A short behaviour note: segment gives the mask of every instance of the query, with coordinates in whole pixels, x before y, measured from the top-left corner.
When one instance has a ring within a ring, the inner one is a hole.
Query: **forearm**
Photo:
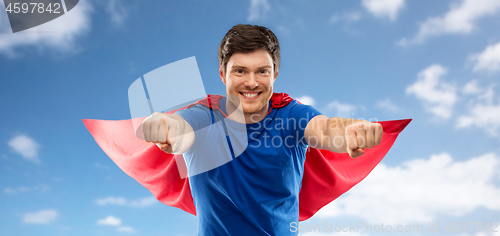
[[[373,148],[374,145],[380,145],[383,132],[382,124],[374,123],[364,120],[359,120],[348,118],[339,118],[337,117],[329,118],[323,115],[312,118],[307,126],[304,134],[307,142],[311,147],[319,149],[325,149],[333,152],[342,153],[348,153],[353,159],[364,154],[364,150]]]
[[[339,153],[343,153],[347,152],[346,128],[350,125],[355,123],[362,122],[367,122],[363,120],[358,120],[350,118],[343,118],[335,117],[329,118],[325,116],[319,116],[312,119],[305,132],[307,142],[311,147],[319,149],[323,149]]]
[[[179,115],[171,114],[172,115],[167,115],[173,118],[171,122],[175,122],[175,126],[178,127],[177,130],[177,135],[171,138],[172,153],[179,154],[186,152],[191,146],[194,142],[195,137],[194,134],[192,127],[180,116]],[[173,123],[171,127],[175,127]]]

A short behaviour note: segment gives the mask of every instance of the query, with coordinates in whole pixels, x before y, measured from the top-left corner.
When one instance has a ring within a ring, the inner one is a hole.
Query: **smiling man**
[[[308,147],[327,150],[339,153],[348,153],[353,158],[363,155],[365,149],[371,148],[381,142],[382,128],[380,124],[359,120],[326,117],[312,106],[301,104],[283,93],[273,93],[274,83],[278,76],[280,61],[280,50],[278,41],[273,32],[263,26],[235,25],[224,37],[219,48],[219,75],[226,87],[227,97],[211,97],[219,104],[216,108],[199,104],[172,114],[155,113],[143,121],[142,127],[146,141],[156,143],[160,149],[168,153],[183,153],[190,174],[189,182],[196,210],[199,235],[295,235],[299,232],[290,230],[291,223],[299,221],[299,194],[302,184],[306,152]],[[239,143],[227,137],[238,137],[238,127],[243,127],[248,145],[239,155],[235,155]],[[210,164],[215,156],[225,156],[228,152],[230,156],[219,165],[199,171],[200,166]]]

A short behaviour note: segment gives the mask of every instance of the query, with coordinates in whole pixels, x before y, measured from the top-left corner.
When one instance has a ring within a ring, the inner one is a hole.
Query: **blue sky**
[[[467,225],[466,232],[448,233],[443,229],[447,222],[490,222],[500,222],[500,138],[500,98],[498,84],[500,73],[500,0],[411,1],[405,0],[305,1],[298,0],[202,1],[89,1],[80,2],[73,10],[55,20],[23,32],[12,34],[4,7],[0,7],[0,169],[0,235],[196,235],[196,217],[157,202],[147,190],[125,174],[103,153],[83,125],[82,119],[99,119],[114,120],[130,118],[127,94],[129,85],[142,75],[163,65],[192,56],[196,58],[207,93],[224,93],[225,89],[218,76],[217,48],[225,33],[236,23],[262,24],[274,31],[280,40],[282,62],[274,92],[285,92],[305,103],[311,104],[328,116],[336,116],[384,120],[412,118],[412,122],[399,137],[391,151],[366,180],[300,225],[304,227],[326,222],[341,226],[359,222],[375,225],[420,225],[439,224],[439,235],[498,235],[498,233],[469,231],[471,224]],[[340,234],[371,235],[376,233],[366,231],[342,233],[318,231],[300,233],[304,235],[326,236]],[[429,234],[425,226],[423,232],[406,234]]]

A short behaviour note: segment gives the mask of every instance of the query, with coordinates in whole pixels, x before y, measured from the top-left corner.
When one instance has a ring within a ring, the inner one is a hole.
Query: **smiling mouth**
[[[255,92],[251,93],[239,92],[244,98],[249,99],[254,99],[258,97],[262,92]]]

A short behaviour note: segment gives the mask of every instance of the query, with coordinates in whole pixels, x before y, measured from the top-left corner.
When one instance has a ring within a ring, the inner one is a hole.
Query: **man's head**
[[[235,53],[248,53],[260,49],[264,49],[268,51],[273,60],[273,69],[274,73],[277,73],[280,63],[280,49],[278,40],[274,33],[266,27],[254,25],[245,25],[239,24],[232,27],[225,35],[219,47],[218,57],[219,59],[219,63],[224,73],[226,74],[227,64],[231,56]]]
[[[243,112],[247,114],[267,113],[268,104],[273,92],[273,84],[278,74],[280,59],[280,53],[279,44],[277,39],[273,32],[266,28],[261,26],[243,25],[236,25],[228,31],[221,43],[219,49],[220,77],[226,86],[227,94],[235,96],[236,98],[230,99],[236,106],[240,101],[243,108]]]

